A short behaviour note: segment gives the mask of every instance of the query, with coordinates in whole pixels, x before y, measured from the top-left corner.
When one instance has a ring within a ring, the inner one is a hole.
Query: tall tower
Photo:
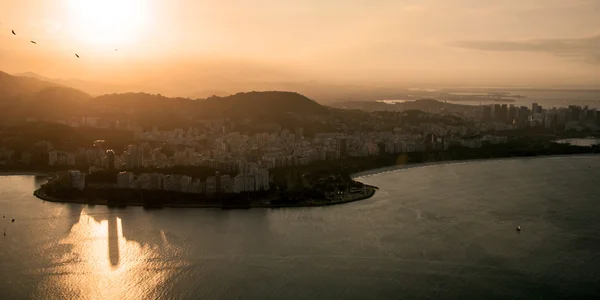
[[[112,150],[107,150],[105,154],[106,160],[106,168],[109,170],[114,170],[115,168],[115,152]]]

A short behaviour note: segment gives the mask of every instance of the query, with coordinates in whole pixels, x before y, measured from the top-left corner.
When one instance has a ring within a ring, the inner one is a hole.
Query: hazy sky
[[[396,82],[411,84],[473,84],[494,85],[507,84],[538,85],[577,84],[600,87],[600,0],[287,0],[0,0],[0,70],[12,73],[31,71],[50,77],[129,82],[163,79],[175,82],[193,82],[204,83],[221,78],[247,78],[251,80],[294,80]],[[33,38],[38,45],[29,44]]]

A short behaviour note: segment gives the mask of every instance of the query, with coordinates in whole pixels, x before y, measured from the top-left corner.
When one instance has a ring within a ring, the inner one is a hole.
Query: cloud
[[[450,46],[468,49],[486,51],[511,52],[533,52],[550,54],[564,59],[582,61],[596,64],[600,64],[600,34],[594,36],[581,38],[567,39],[534,39],[510,41],[504,40],[483,40],[457,41],[449,44]]]

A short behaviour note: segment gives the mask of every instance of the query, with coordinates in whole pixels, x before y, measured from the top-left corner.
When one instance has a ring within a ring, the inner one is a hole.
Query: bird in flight
[[[77,54],[74,55],[78,58],[79,58],[79,55]]]
[[[31,41],[31,43],[36,44],[38,44],[34,41]]]
[[[15,35],[16,35],[15,31],[13,30],[12,29],[12,34]]]

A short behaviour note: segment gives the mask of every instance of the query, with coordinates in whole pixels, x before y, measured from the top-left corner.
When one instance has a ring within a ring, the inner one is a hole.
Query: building
[[[347,138],[341,138],[337,140],[337,149],[339,152],[340,157],[347,157],[348,155],[349,143]]]
[[[143,151],[136,146],[138,145],[129,145],[125,155],[126,168],[132,170],[130,169],[134,169],[141,168],[143,165]]]
[[[192,177],[183,175],[185,176],[181,176],[180,181],[180,191],[184,193],[189,193],[190,191],[190,186],[192,182]]]
[[[85,188],[85,174],[77,170],[70,170],[68,173],[68,179],[71,187],[75,189],[82,190]]]
[[[195,179],[190,183],[188,193],[197,193],[195,194],[201,193],[201,189],[200,186],[201,182],[199,179]]]
[[[215,194],[217,191],[217,180],[215,176],[209,176],[206,180],[206,194]]]
[[[49,165],[49,161],[50,151],[52,148],[51,144],[47,142],[43,141],[36,143],[33,150],[32,161],[34,164],[41,165],[45,165],[43,166]]]
[[[105,157],[106,169],[109,170],[114,170],[115,168],[115,152],[112,150],[107,150],[105,153]]]
[[[245,177],[243,174],[239,174],[233,178],[233,192],[236,193],[240,193],[245,191]]]
[[[225,193],[233,193],[233,181],[231,177],[232,176],[225,174],[227,175],[221,175],[220,178],[220,192]]]
[[[516,124],[517,122],[517,108],[513,105],[515,104],[511,104],[509,107],[508,112],[508,123],[511,124]]]
[[[121,172],[117,174],[117,184],[118,188],[130,188],[130,186],[133,182],[134,178],[134,173],[130,172]]]
[[[531,113],[534,114],[541,114],[542,112],[542,106],[537,103],[532,103],[532,109]]]
[[[214,176],[216,180],[216,192],[221,192],[221,176],[219,171],[216,171]]]
[[[491,105],[487,105],[483,107],[483,120],[488,122],[492,121],[492,107]]]
[[[253,176],[245,176],[245,191],[247,191],[251,192],[256,190],[255,187],[255,177]]]
[[[143,173],[138,176],[136,185],[138,185],[140,189],[149,190],[151,189],[152,185],[152,175],[148,173]]]
[[[163,188],[163,178],[162,174],[158,173],[152,173],[150,176],[150,189],[153,190],[162,190]]]

